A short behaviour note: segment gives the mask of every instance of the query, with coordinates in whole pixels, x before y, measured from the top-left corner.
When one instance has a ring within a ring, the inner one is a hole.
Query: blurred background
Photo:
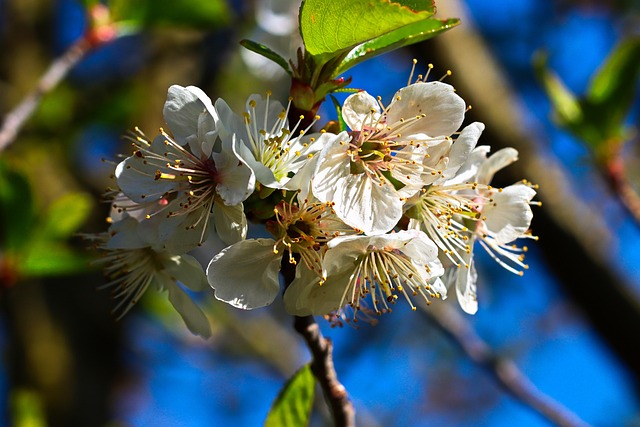
[[[298,46],[296,0],[184,0],[111,1],[123,20],[118,37],[87,52],[59,85],[46,95],[17,137],[0,154],[0,401],[4,402],[0,425],[31,426],[176,426],[261,425],[283,382],[310,358],[278,300],[271,308],[244,313],[214,300],[211,294],[199,296],[215,330],[208,342],[190,335],[163,295],[152,291],[121,321],[113,320],[109,292],[95,290],[105,279],[87,263],[93,257],[78,233],[104,232],[108,206],[100,201],[119,154],[131,152],[121,135],[136,126],[152,134],[163,125],[162,108],[169,85],[199,85],[213,99],[223,97],[234,109],[242,108],[248,94],[271,90],[283,101],[288,95],[288,77],[279,68],[237,44],[244,37],[263,43],[289,58]],[[587,0],[441,0],[437,17],[460,17],[463,24],[430,41],[365,62],[350,71],[354,86],[382,96],[386,103],[407,81],[414,57],[423,71],[432,62],[436,78],[452,70],[447,80],[472,107],[466,123],[480,119],[488,126],[480,142],[494,147],[513,146],[520,151],[520,161],[495,177],[502,186],[526,178],[541,185],[532,228],[540,240],[529,245],[528,270],[523,277],[510,274],[477,249],[479,313],[463,318],[499,357],[512,359],[537,388],[594,426],[640,426],[640,225],[611,186],[611,160],[597,147],[563,128],[543,83],[555,75],[578,97],[588,91],[592,77],[620,43],[640,37],[640,4],[632,0],[591,1]],[[334,328],[319,318],[322,329],[335,343],[335,366],[355,405],[360,426],[546,426],[550,423],[502,389],[487,370],[476,364],[428,316],[399,305],[392,315],[383,316],[376,326]],[[35,88],[46,69],[89,30],[85,5],[77,0],[0,0],[0,117],[5,117]],[[618,77],[625,100],[621,124],[636,129],[640,121],[639,59]],[[640,188],[638,129],[617,140],[631,189]],[[313,426],[330,425],[326,406],[320,397],[315,404]],[[214,250],[204,247],[198,255],[205,264]],[[324,120],[333,117],[329,104],[320,112]],[[443,303],[457,308],[454,298]]]

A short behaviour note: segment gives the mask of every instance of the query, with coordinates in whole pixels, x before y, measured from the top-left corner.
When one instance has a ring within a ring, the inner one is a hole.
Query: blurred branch
[[[524,113],[500,68],[470,22],[468,15],[459,0],[452,0],[439,3],[439,14],[460,17],[465,24],[433,40],[438,56],[455,70],[466,71],[454,74],[459,92],[473,101],[474,109],[470,112],[488,125],[484,136],[496,148],[511,146],[520,151],[520,161],[501,172],[501,176],[515,182],[523,175],[540,186],[538,193],[544,207],[535,211],[534,230],[540,237],[539,243],[548,264],[574,302],[580,306],[592,324],[620,358],[634,373],[637,386],[640,375],[640,362],[635,345],[628,335],[629,325],[640,324],[640,301],[622,277],[614,270],[609,247],[609,234],[601,216],[591,207],[579,200],[569,185],[570,180],[557,160],[542,153],[545,145],[523,122]]]
[[[2,152],[8,145],[12,143],[25,123],[31,116],[44,96],[57,86],[60,82],[68,73],[87,53],[91,49],[91,45],[87,39],[83,38],[74,43],[60,58],[55,59],[48,69],[40,79],[35,89],[24,98],[22,102],[6,115],[0,131],[0,152]]]
[[[640,226],[640,197],[634,189],[629,181],[624,161],[619,151],[615,156],[604,165],[602,169],[605,178],[611,189],[618,197],[622,205],[632,217],[637,225]]]
[[[6,115],[0,130],[0,153],[13,142],[21,129],[37,108],[43,97],[54,89],[67,75],[73,67],[77,64],[92,50],[117,38],[118,34],[116,27],[111,20],[109,8],[99,3],[92,6],[87,11],[88,27],[86,32],[59,57],[54,60],[42,76],[33,91],[26,96],[15,108]]]
[[[451,303],[443,303],[430,306],[421,310],[442,332],[456,343],[474,363],[487,370],[501,387],[526,406],[537,412],[553,424],[563,427],[583,427],[588,425],[566,408],[537,389],[531,382],[518,368],[512,360],[496,353],[479,337]]]

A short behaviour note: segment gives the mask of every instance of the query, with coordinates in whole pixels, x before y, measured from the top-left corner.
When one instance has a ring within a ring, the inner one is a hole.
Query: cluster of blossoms
[[[284,291],[285,310],[297,316],[330,314],[336,318],[354,318],[359,312],[379,314],[388,311],[400,296],[415,310],[417,300],[446,299],[448,288],[454,287],[462,310],[473,314],[477,309],[473,248],[479,244],[504,268],[522,275],[524,248],[512,244],[518,238],[530,238],[531,207],[535,189],[525,181],[501,189],[489,185],[494,174],[517,159],[517,152],[509,147],[489,155],[489,146],[476,146],[484,126],[475,122],[459,131],[468,107],[448,83],[418,81],[399,90],[387,107],[363,90],[348,97],[340,110],[347,128],[340,133],[314,132],[288,121],[289,108],[267,96],[251,95],[242,114],[235,114],[221,98],[214,103],[198,88],[171,86],[163,113],[168,128],[151,140],[138,131],[131,137],[135,152],[117,165],[110,230],[96,237],[105,254],[103,263],[123,315],[150,285],[163,289],[192,332],[206,337],[210,333],[207,319],[179,284],[196,291],[212,286],[216,298],[244,310],[267,306],[281,293],[280,268],[288,262],[295,267],[295,277]],[[189,253],[214,233],[228,246],[212,257],[205,271]],[[247,238],[247,218],[264,223],[272,238]]]

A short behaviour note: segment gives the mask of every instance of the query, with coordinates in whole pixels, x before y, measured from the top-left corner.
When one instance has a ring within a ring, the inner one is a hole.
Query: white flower
[[[389,304],[394,304],[399,295],[405,298],[411,307],[416,310],[411,298],[420,295],[428,305],[433,298],[446,298],[446,288],[438,278],[444,271],[437,257],[437,247],[422,231],[409,230],[377,236],[346,236],[338,237],[328,242],[328,248],[323,260],[323,279],[315,279],[306,271],[299,268],[295,280],[285,292],[284,300],[287,311],[296,315],[320,315],[335,311],[341,312],[347,303],[354,311],[354,320],[357,312],[363,309],[362,300],[370,296],[373,310],[377,315],[390,310]]]
[[[108,232],[93,237],[98,241],[98,247],[105,253],[98,262],[103,265],[105,274],[111,280],[100,289],[111,288],[114,298],[121,300],[114,309],[119,319],[132,308],[150,286],[168,291],[170,302],[178,312],[191,332],[206,338],[211,335],[209,322],[205,315],[180,286],[178,282],[194,291],[202,291],[207,289],[206,277],[200,264],[192,257],[182,252],[195,248],[199,241],[199,232],[189,227],[183,228],[180,223],[172,219],[174,227],[167,226],[167,223],[154,218],[139,220],[116,208],[115,219]]]
[[[447,163],[447,154],[451,144],[449,136],[458,129],[464,118],[465,104],[450,85],[438,82],[417,82],[399,90],[390,105],[382,112],[377,100],[365,92],[356,93],[347,98],[342,109],[343,118],[352,131],[348,137],[343,134],[328,143],[319,154],[312,187],[315,197],[326,202],[334,202],[337,215],[348,224],[369,234],[380,234],[391,230],[401,218],[405,199],[439,178]]]
[[[217,232],[226,243],[231,244],[243,239],[246,235],[246,223],[242,203],[253,191],[255,179],[250,169],[238,161],[231,149],[233,138],[227,143],[218,141],[218,134],[221,128],[220,122],[210,100],[198,88],[171,86],[164,110],[165,118],[174,137],[163,132],[150,143],[140,131],[132,140],[136,149],[133,155],[121,162],[116,169],[116,181],[122,192],[138,204],[155,203],[159,200],[176,200],[178,209],[162,211],[168,217],[196,213],[202,223],[206,226],[212,211]],[[202,239],[207,227],[203,228]]]
[[[473,315],[477,310],[476,283],[477,276],[473,264],[473,246],[476,241],[502,266],[511,272],[521,275],[526,267],[523,254],[527,249],[510,244],[518,238],[532,238],[528,231],[533,216],[530,206],[536,193],[530,184],[523,182],[504,188],[494,188],[489,184],[495,173],[517,159],[517,151],[511,148],[504,149],[487,158],[488,147],[482,146],[472,150],[464,163],[458,161],[454,171],[432,185],[423,189],[422,193],[408,203],[407,214],[410,218],[409,228],[424,230],[435,242],[444,256],[453,265],[446,277],[455,283],[458,299],[463,310]],[[476,142],[482,127],[470,128],[468,137],[462,147],[464,152]]]
[[[293,128],[289,128],[287,117],[290,105],[285,109],[280,102],[271,99],[269,92],[264,100],[260,95],[251,95],[247,101],[246,110],[241,117],[233,113],[227,104],[221,99],[216,102],[216,108],[227,131],[226,137],[233,135],[237,136],[232,144],[234,152],[240,161],[248,166],[254,173],[257,181],[264,186],[276,189],[285,188],[290,189],[287,184],[291,176],[297,172],[325,144],[336,135],[322,133],[318,134],[306,135],[308,129],[298,129],[300,121]]]
[[[326,249],[326,243],[336,236],[357,232],[341,222],[334,214],[330,205],[305,200],[299,205],[282,201],[275,208],[276,219],[267,223],[267,228],[275,239],[249,239],[235,244],[223,250],[213,258],[207,269],[208,282],[215,291],[215,297],[235,307],[243,309],[253,309],[271,304],[279,292],[279,283],[278,276],[284,251],[288,253],[288,261],[293,264],[298,264],[297,270],[303,269],[309,271],[318,279],[322,276],[321,256]]]

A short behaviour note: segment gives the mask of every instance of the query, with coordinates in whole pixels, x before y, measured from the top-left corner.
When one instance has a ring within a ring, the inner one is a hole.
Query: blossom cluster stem
[[[303,337],[312,356],[311,369],[323,392],[326,401],[330,408],[335,427],[355,427],[355,409],[343,384],[338,379],[332,357],[333,345],[330,339],[324,337],[320,328],[313,316],[294,316],[294,329]],[[282,267],[281,271],[287,287],[291,284],[295,276],[295,266],[288,262],[288,258],[284,257],[282,261]]]
[[[69,72],[92,48],[92,44],[87,38],[83,37],[76,42],[62,55],[53,61],[45,73],[43,74],[35,88],[10,112],[6,116],[0,129],[0,152],[13,142],[19,132],[26,122],[31,116],[44,96],[56,87],[60,82]]]
[[[520,402],[538,413],[550,422],[559,427],[587,427],[588,425],[575,414],[536,388],[531,382],[519,369],[512,360],[498,354],[474,332],[470,326],[455,309],[445,304],[440,304],[438,308],[431,305],[428,309],[422,311],[442,332],[456,343],[472,361],[489,372],[500,386]]]
[[[296,316],[294,319],[294,328],[304,339],[311,352],[313,359],[311,363],[311,369],[318,382],[331,409],[335,427],[355,427],[355,411],[346,389],[340,382],[337,377],[332,357],[332,352],[333,346],[331,340],[323,336],[318,325],[313,316],[308,316],[302,317]]]

